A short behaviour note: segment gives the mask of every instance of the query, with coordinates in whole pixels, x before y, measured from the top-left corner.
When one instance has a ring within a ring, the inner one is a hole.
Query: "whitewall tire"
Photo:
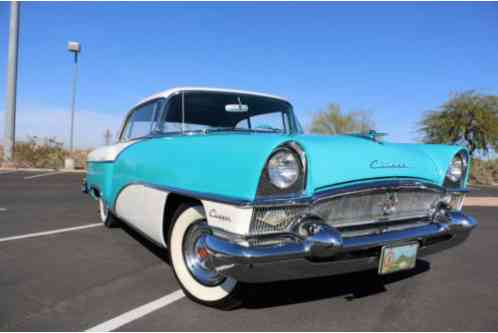
[[[202,304],[225,309],[230,309],[240,304],[241,297],[241,287],[239,283],[232,278],[220,276],[216,271],[212,270],[206,262],[208,254],[204,246],[203,235],[210,232],[207,226],[205,214],[202,206],[182,205],[177,211],[172,221],[173,225],[170,231],[168,246],[169,244],[170,261],[177,279],[185,293],[191,299]]]
[[[101,222],[103,222],[106,227],[110,228],[115,227],[119,225],[119,220],[114,216],[105,203],[103,199],[99,197],[97,200],[98,210],[99,215]]]

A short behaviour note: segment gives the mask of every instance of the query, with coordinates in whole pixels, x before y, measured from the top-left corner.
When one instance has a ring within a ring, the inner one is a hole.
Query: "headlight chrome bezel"
[[[299,144],[293,141],[289,141],[277,147],[270,155],[266,161],[260,180],[258,187],[257,194],[258,197],[273,196],[285,196],[299,194],[303,193],[306,185],[307,169],[307,165],[306,154]],[[297,166],[297,177],[292,183],[285,187],[284,186],[280,186],[273,181],[269,171],[270,164],[275,157],[282,153],[289,154],[295,162]]]
[[[448,168],[445,175],[445,186],[453,188],[456,187],[463,187],[467,176],[468,167],[469,163],[468,158],[468,154],[463,150],[454,155]]]

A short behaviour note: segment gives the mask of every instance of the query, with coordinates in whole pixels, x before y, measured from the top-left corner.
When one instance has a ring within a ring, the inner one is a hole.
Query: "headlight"
[[[464,176],[466,171],[466,166],[467,162],[465,156],[462,154],[457,154],[453,159],[446,176],[451,182],[456,183],[460,181]]]
[[[293,185],[298,179],[300,171],[299,164],[296,155],[289,151],[284,149],[277,152],[272,156],[267,165],[269,178],[272,184],[280,189],[285,189]]]

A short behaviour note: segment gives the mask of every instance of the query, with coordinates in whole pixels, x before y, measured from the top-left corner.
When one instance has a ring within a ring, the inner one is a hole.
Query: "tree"
[[[332,134],[351,133],[355,132],[366,133],[373,129],[374,124],[369,114],[364,112],[356,112],[344,113],[339,105],[331,103],[325,111],[322,111],[314,115],[310,127],[310,132],[321,134]]]
[[[422,140],[426,143],[435,143],[458,144],[465,145],[472,156],[477,149],[486,154],[491,150],[496,150],[498,146],[498,96],[480,94],[473,91],[467,91],[462,93],[457,93],[451,96],[449,100],[440,107],[440,109],[431,111],[426,114],[419,125],[419,130],[422,134]]]

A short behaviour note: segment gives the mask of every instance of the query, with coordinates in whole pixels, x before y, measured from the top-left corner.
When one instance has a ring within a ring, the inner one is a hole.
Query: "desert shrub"
[[[15,147],[14,160],[17,167],[24,167],[45,168],[58,169],[63,167],[66,153],[61,142],[57,142],[54,138],[48,138],[40,139],[36,137],[29,137],[26,142],[20,142],[16,143]]]
[[[81,149],[70,152],[63,148],[63,143],[59,142],[52,138],[39,138],[34,136],[29,138],[25,141],[17,142],[15,146],[14,158],[14,162],[13,166],[20,168],[40,168],[59,169],[64,167],[64,159],[70,157],[74,159],[76,169],[86,169],[86,158],[91,149]],[[0,165],[2,165],[3,159],[3,146],[0,144]]]
[[[472,162],[472,167],[470,177],[470,182],[474,184],[490,185],[494,185],[498,184],[498,159],[490,160],[486,160],[474,159]]]
[[[86,169],[86,160],[88,153],[92,150],[90,149],[85,150],[79,149],[81,150],[76,150],[73,152],[67,152],[67,157],[71,157],[74,160],[76,169]]]

